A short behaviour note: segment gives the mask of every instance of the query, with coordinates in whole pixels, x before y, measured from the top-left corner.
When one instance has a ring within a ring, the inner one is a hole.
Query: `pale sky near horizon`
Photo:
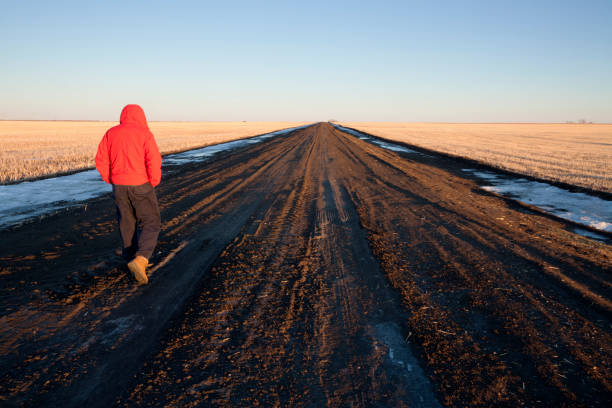
[[[559,122],[583,120],[612,123],[612,0],[598,1],[354,1],[99,1],[0,1],[0,119],[115,120],[126,103],[140,103],[150,120],[229,120],[348,121]]]

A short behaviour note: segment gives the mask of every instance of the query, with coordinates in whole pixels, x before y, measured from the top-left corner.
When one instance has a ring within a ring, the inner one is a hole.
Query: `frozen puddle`
[[[88,170],[70,175],[10,185],[0,185],[0,227],[6,227],[22,221],[64,208],[78,202],[93,198],[111,191],[111,187],[102,180],[97,170]]]
[[[540,208],[559,217],[603,231],[612,232],[612,202],[597,197],[582,193],[568,191],[546,183],[528,180],[523,178],[514,178],[488,171],[479,171],[475,169],[463,169],[463,171],[470,173],[489,184],[483,188]],[[595,233],[586,230],[576,229],[575,232],[594,238],[601,239],[603,236],[595,237]]]
[[[331,124],[336,128],[344,132],[355,136],[362,140],[375,144],[383,148],[394,151],[399,152],[407,153],[416,154],[428,157],[432,157],[425,154],[408,148],[402,145],[392,143],[381,140],[355,130],[341,126],[336,124]]]
[[[0,228],[5,228],[23,221],[56,211],[95,197],[102,195],[111,191],[111,186],[102,181],[96,169],[79,172],[69,175],[9,185],[0,185]],[[311,125],[303,126],[285,129],[246,139],[242,139],[175,154],[168,155],[163,158],[163,166],[176,165],[205,160],[217,153],[255,144],[276,136],[281,136]]]
[[[596,233],[592,231],[580,228],[574,228],[573,232],[591,238],[604,242],[606,242],[610,239],[608,237],[601,234]]]

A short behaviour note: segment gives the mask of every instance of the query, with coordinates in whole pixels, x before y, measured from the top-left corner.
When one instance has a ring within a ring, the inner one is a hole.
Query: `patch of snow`
[[[5,228],[33,218],[75,205],[83,201],[100,196],[111,191],[112,187],[101,179],[97,170],[88,170],[69,175],[9,185],[0,185],[0,228]],[[166,156],[162,160],[163,166],[184,164],[189,162],[205,160],[218,153],[261,142],[273,137],[285,135],[293,131],[307,127],[312,125],[306,125],[277,131],[246,139],[242,139]]]
[[[401,145],[394,144],[378,140],[373,140],[373,142],[383,148],[394,151],[399,152],[418,154],[422,154],[421,153]]]
[[[485,181],[491,185],[482,187],[483,188],[540,208],[557,216],[571,221],[604,231],[612,232],[612,202],[601,198],[582,193],[569,191],[543,182],[533,181],[522,178],[517,179],[512,177],[488,171],[480,171],[473,169],[463,169],[463,171],[471,173],[480,179]]]
[[[332,124],[332,126],[346,133],[348,133],[359,138],[359,139],[371,141],[372,139],[371,137],[367,135],[349,128],[346,128],[342,126],[336,124]]]
[[[10,185],[0,185],[0,227],[4,227],[18,223],[27,219],[32,218],[64,208],[79,202],[110,192],[112,187],[104,182],[96,170],[89,170],[70,175]]]
[[[600,230],[608,231],[612,231],[612,223],[592,221],[589,217],[581,217],[581,220],[583,220],[590,223],[589,225],[593,228]]]

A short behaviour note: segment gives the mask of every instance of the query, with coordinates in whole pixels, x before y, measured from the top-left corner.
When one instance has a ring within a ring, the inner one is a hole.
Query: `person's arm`
[[[146,139],[145,146],[145,162],[148,176],[150,184],[155,187],[160,183],[161,179],[161,168],[162,158],[155,140],[152,134]]]
[[[107,135],[105,134],[100,143],[98,147],[97,153],[95,159],[95,163],[96,167],[100,174],[102,178],[105,182],[110,184],[110,161],[109,156],[107,139]]]

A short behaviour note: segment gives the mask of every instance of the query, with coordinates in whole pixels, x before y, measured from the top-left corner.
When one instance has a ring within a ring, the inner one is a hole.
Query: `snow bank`
[[[542,182],[533,181],[522,178],[516,178],[505,175],[487,171],[478,171],[474,169],[462,169],[491,184],[483,186],[483,188],[518,200],[542,209],[559,217],[604,231],[612,232],[612,203],[601,198],[582,193],[573,192]]]

